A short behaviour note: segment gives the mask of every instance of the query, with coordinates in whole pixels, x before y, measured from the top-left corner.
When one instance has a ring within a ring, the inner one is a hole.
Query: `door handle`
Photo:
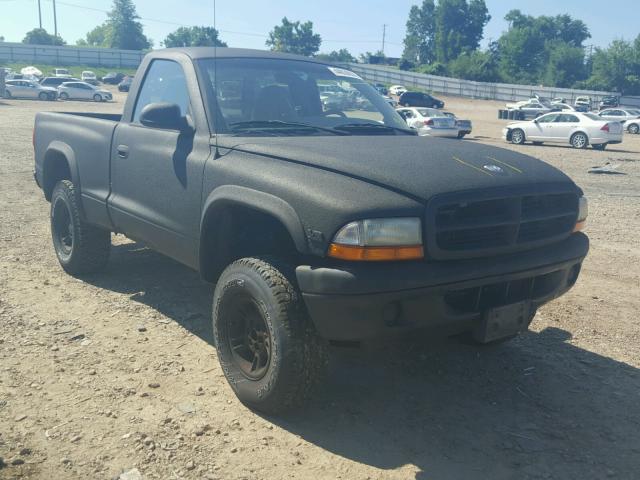
[[[117,151],[118,157],[123,158],[123,159],[128,157],[129,153],[129,147],[125,145],[120,145],[117,147]]]

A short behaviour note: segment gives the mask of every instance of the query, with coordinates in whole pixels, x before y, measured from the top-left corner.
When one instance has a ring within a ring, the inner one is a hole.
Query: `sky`
[[[217,0],[217,26],[222,40],[235,47],[264,49],[268,32],[286,16],[291,20],[312,21],[316,32],[322,35],[321,53],[346,48],[356,55],[368,51],[376,51],[382,47],[383,25],[387,24],[385,51],[386,55],[397,57],[401,55],[406,22],[410,8],[421,0],[325,0],[318,2],[295,0]],[[632,40],[640,33],[638,18],[638,0],[617,0],[614,8],[604,8],[600,0],[537,0],[533,1],[485,0],[492,18],[485,30],[483,45],[498,38],[507,27],[504,17],[509,10],[516,8],[529,15],[554,15],[567,13],[584,21],[593,35],[586,43],[606,47],[612,40],[620,38]],[[156,48],[166,35],[180,26],[213,25],[213,0],[134,0],[146,33],[154,42]],[[59,34],[71,45],[95,26],[103,22],[113,0],[56,0]],[[0,36],[4,36],[6,41],[20,42],[27,31],[38,26],[38,0],[0,0]],[[40,0],[42,7],[43,27],[53,34],[53,0]]]

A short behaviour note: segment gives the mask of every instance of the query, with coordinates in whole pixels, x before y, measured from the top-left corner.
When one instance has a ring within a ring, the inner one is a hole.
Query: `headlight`
[[[574,228],[574,232],[580,231],[584,229],[586,225],[586,222],[588,214],[588,202],[586,197],[583,196],[579,198],[579,204],[578,215],[575,227]]]
[[[341,228],[335,236],[330,246],[328,256],[345,260],[364,261],[378,261],[411,260],[424,258],[424,251],[422,241],[422,227],[420,218],[391,218],[387,219],[371,219],[352,222]]]

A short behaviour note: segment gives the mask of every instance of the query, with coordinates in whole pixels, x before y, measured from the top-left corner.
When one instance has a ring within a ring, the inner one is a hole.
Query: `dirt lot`
[[[49,235],[48,206],[33,181],[31,135],[35,112],[45,110],[120,112],[125,98],[119,93],[112,104],[5,101],[0,104],[0,455],[0,478],[109,479],[136,467],[145,478],[168,479],[455,479],[640,479],[640,136],[626,136],[623,144],[603,152],[548,146],[507,146],[540,158],[564,170],[583,187],[590,200],[589,232],[593,245],[576,288],[538,313],[530,332],[505,345],[488,348],[471,347],[452,340],[437,343],[395,342],[355,350],[335,349],[329,382],[308,408],[284,419],[260,417],[239,404],[224,380],[211,339],[210,308],[213,287],[200,281],[196,273],[118,236],[107,272],[81,281],[64,274],[55,259]],[[447,108],[474,121],[475,133],[465,141],[505,146],[499,138],[503,122],[496,119],[499,103],[446,98]],[[591,175],[586,169],[608,161],[626,175]]]

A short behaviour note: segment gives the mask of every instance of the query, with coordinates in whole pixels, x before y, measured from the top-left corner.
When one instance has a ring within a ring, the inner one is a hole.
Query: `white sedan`
[[[640,133],[640,109],[626,108],[613,108],[604,110],[598,113],[599,116],[608,121],[617,121],[624,125],[622,127],[630,133],[635,134]]]
[[[577,112],[557,113],[553,112],[542,116],[534,120],[514,123],[509,124],[503,131],[503,138],[515,144],[524,144],[527,140],[537,144],[541,144],[546,142],[555,143],[569,144],[575,148],[586,148],[589,144],[595,149],[604,150],[608,144],[617,144],[622,142],[622,127],[620,123],[606,121],[594,114]]]
[[[394,85],[390,87],[389,86],[388,93],[391,95],[399,96],[406,92],[408,92],[407,91],[406,87],[399,85]]]
[[[440,110],[429,108],[413,107],[415,108],[403,108],[397,109],[398,113],[403,117],[409,126],[417,131],[420,136],[434,136],[455,138],[459,138],[460,131],[456,123],[455,119],[448,116]]]
[[[91,84],[84,82],[65,82],[58,87],[59,97],[62,100],[77,99],[88,100],[92,100],[99,102],[112,100],[112,94],[108,91],[99,89]]]

